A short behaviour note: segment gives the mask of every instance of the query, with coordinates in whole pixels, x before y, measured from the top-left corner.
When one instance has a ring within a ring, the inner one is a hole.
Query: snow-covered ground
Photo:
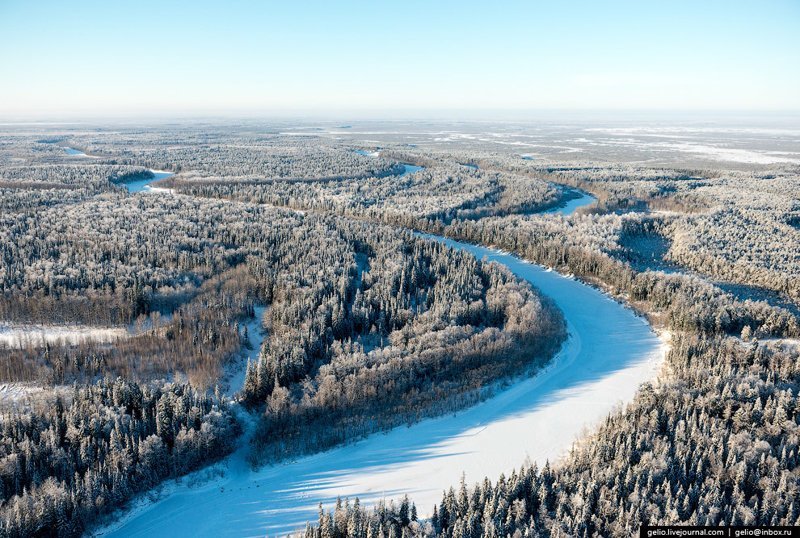
[[[507,265],[516,274],[528,280],[558,304],[567,319],[570,338],[552,364],[533,378],[521,380],[492,398],[466,410],[371,436],[359,442],[253,472],[244,464],[245,450],[239,450],[223,464],[225,474],[193,486],[194,476],[166,486],[159,501],[141,501],[114,524],[98,533],[104,536],[134,537],[227,536],[257,536],[285,534],[303,527],[306,521],[315,519],[319,502],[331,507],[337,496],[359,497],[363,503],[410,494],[422,515],[428,515],[444,489],[457,484],[463,473],[469,483],[487,476],[493,479],[526,461],[557,461],[588,430],[597,425],[614,407],[631,399],[642,382],[654,378],[663,360],[667,343],[656,336],[644,320],[604,294],[577,281],[503,253],[447,240],[448,244]],[[200,476],[213,476],[213,470],[204,470]]]
[[[793,158],[782,156],[778,156],[778,152],[760,151],[738,148],[730,148],[690,143],[662,143],[650,145],[657,148],[663,148],[680,152],[697,154],[715,161],[723,161],[754,164],[771,164],[782,163],[795,164],[800,163],[800,158]],[[788,152],[783,155],[794,155]]]
[[[152,330],[158,327],[162,328],[170,322],[173,314],[163,314],[156,312],[146,317],[142,317],[124,326],[98,326],[75,324],[29,324],[0,321],[0,347],[24,348],[29,346],[42,347],[45,343],[73,345],[91,341],[97,343],[108,343]]]
[[[111,342],[120,338],[128,336],[128,332],[125,328],[117,327],[98,327],[74,325],[37,325],[0,323],[0,347],[5,346],[15,348],[23,348],[29,346],[39,347],[47,343],[65,343],[73,345],[88,341],[101,342]]]
[[[35,405],[37,406],[53,400],[59,395],[67,402],[71,397],[72,387],[68,385],[58,385],[54,387],[44,387],[38,384],[31,382],[11,382],[0,384],[0,422],[5,414],[12,410],[19,413],[23,413]]]
[[[778,347],[790,352],[796,351],[800,351],[800,339],[784,338],[763,338],[758,340],[758,342]]]
[[[247,363],[248,359],[257,360],[259,355],[262,343],[266,335],[262,327],[262,321],[267,307],[261,306],[254,308],[255,312],[254,318],[246,323],[248,339],[248,345],[239,356],[234,359],[228,366],[223,377],[222,384],[225,388],[224,393],[227,397],[231,398],[240,391],[244,384]]]
[[[5,409],[7,404],[12,403],[16,403],[38,394],[42,394],[45,390],[43,387],[30,384],[12,382],[0,384],[0,408]]]
[[[591,142],[587,140],[586,145],[597,146],[615,146],[628,147],[643,151],[652,151],[658,153],[693,154],[700,158],[714,161],[751,164],[800,164],[800,154],[796,151],[773,151],[748,147],[736,147],[740,140],[722,139],[708,136],[715,134],[732,133],[732,131],[720,130],[702,130],[668,129],[663,131],[656,129],[612,129],[588,129],[588,131],[606,132],[614,136],[610,138],[598,138]],[[745,131],[738,134],[746,133],[764,135],[763,130]],[[743,139],[752,143],[753,139]],[[672,141],[663,141],[668,138]]]
[[[144,188],[142,192],[157,193],[170,194],[174,194],[174,189],[170,188],[154,187],[148,185],[148,186]]]

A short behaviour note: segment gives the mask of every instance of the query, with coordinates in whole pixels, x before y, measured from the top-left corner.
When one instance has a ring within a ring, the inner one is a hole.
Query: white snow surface
[[[800,160],[795,158],[779,157],[773,152],[767,152],[736,148],[729,148],[689,143],[678,143],[674,144],[652,144],[655,146],[663,147],[685,153],[691,153],[700,155],[716,161],[724,161],[755,164],[771,164],[782,163],[795,164],[800,163]]]
[[[565,189],[568,190],[577,190],[580,196],[569,200],[565,204],[540,212],[543,214],[557,214],[567,216],[571,214],[576,210],[581,207],[587,206],[597,202],[597,198],[589,194],[577,189]]]
[[[640,385],[656,376],[666,352],[667,342],[659,339],[643,319],[602,292],[550,270],[490,249],[443,240],[452,246],[506,265],[516,274],[530,281],[561,308],[568,323],[569,339],[552,364],[532,378],[520,380],[488,400],[463,411],[367,437],[362,441],[252,472],[244,462],[246,448],[242,448],[222,464],[226,473],[195,486],[196,476],[166,485],[158,501],[142,500],[99,535],[120,537],[245,536],[283,535],[303,528],[306,521],[315,519],[320,501],[330,509],[338,496],[356,498],[367,504],[382,498],[398,498],[407,493],[416,504],[421,516],[428,516],[446,488],[457,485],[463,473],[469,484],[487,477],[494,480],[529,460],[541,464],[557,461],[567,453],[572,445],[620,404],[631,400]]]
[[[13,382],[0,384],[0,408],[2,408],[3,404],[19,402],[37,393],[43,393],[45,389],[39,386]]]
[[[263,341],[266,335],[262,327],[262,323],[267,307],[261,306],[254,307],[255,314],[254,318],[246,322],[248,334],[248,349],[243,350],[239,357],[234,358],[226,369],[223,381],[224,392],[227,397],[232,398],[243,388],[246,372],[246,368],[248,360],[257,361]]]
[[[101,342],[110,342],[128,336],[127,329],[118,327],[100,327],[76,325],[34,325],[6,323],[0,322],[0,347],[5,346],[13,348],[23,348],[29,345],[36,347],[42,346],[46,343],[64,343],[73,345],[88,341]]]

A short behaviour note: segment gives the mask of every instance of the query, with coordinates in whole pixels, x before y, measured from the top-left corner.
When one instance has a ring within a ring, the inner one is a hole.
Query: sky
[[[300,1],[98,1],[0,0],[0,118],[26,119],[81,117],[267,115],[396,117],[521,111],[643,110],[800,111],[800,0],[650,1],[543,0],[474,2],[469,0],[393,1],[310,0]]]

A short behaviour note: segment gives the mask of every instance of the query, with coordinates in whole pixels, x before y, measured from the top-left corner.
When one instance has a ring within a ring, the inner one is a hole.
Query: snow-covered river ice
[[[163,180],[175,174],[171,172],[155,170],[150,170],[154,176],[139,180],[123,183],[130,193],[141,192],[161,192],[168,191],[171,190],[157,187],[152,187],[150,184],[156,181]]]
[[[63,147],[63,148],[67,154],[71,156],[82,157],[91,157],[86,154],[86,153],[76,149],[68,147]]]
[[[597,200],[594,196],[578,189],[574,189],[565,187],[563,191],[569,191],[575,194],[575,197],[568,200],[559,206],[543,211],[546,214],[555,214],[568,215],[572,213],[580,207],[588,206],[595,203]]]
[[[158,500],[142,500],[99,534],[118,537],[257,536],[284,534],[297,530],[316,518],[319,502],[331,508],[339,496],[360,499],[363,504],[407,494],[415,501],[421,515],[428,516],[444,489],[457,485],[463,473],[469,483],[507,473],[525,461],[554,462],[567,453],[572,445],[620,404],[631,400],[640,384],[655,377],[668,347],[641,317],[598,290],[550,270],[488,248],[435,238],[457,248],[502,264],[552,298],[565,314],[570,337],[552,364],[533,377],[517,381],[493,397],[466,410],[373,435],[346,446],[254,471],[245,464],[246,446],[217,466],[225,474],[203,481],[199,477],[211,475],[208,470],[165,486]]]
[[[424,169],[424,167],[416,165],[409,163],[400,163],[404,168],[404,172],[397,174],[397,177],[403,177],[416,172],[420,171]],[[374,158],[380,155],[380,151],[369,151],[362,149],[355,149],[354,152],[360,155]]]
[[[428,516],[444,489],[457,484],[463,474],[469,483],[488,477],[494,479],[527,461],[554,462],[619,404],[629,401],[642,383],[655,377],[666,352],[666,341],[659,339],[644,320],[603,293],[576,280],[491,249],[432,236],[427,237],[505,265],[518,276],[530,282],[556,303],[567,321],[570,338],[551,364],[533,377],[518,380],[489,399],[466,410],[373,435],[346,446],[254,471],[246,464],[248,434],[243,437],[240,449],[224,461],[180,480],[166,483],[154,497],[142,496],[111,525],[97,532],[104,536],[170,536],[258,536],[284,534],[297,530],[316,518],[319,502],[331,508],[338,496],[356,498],[367,504],[383,498],[399,498],[406,493],[414,500],[421,515]],[[547,211],[567,215],[596,199],[582,192],[564,205]],[[150,187],[151,182],[170,176],[169,172],[153,171],[154,177],[125,184],[130,192],[166,190]],[[242,383],[242,369],[238,363],[236,371],[229,372],[229,391]],[[257,352],[261,340],[256,321],[250,329],[253,350]],[[70,155],[90,157],[73,148],[64,148]],[[405,175],[422,169],[405,163]],[[240,409],[240,415],[251,424],[253,419]]]
[[[161,180],[163,180],[175,174],[172,172],[157,170],[150,170],[152,177],[147,177],[142,179],[123,183],[129,192],[166,192],[171,190],[157,187],[153,187],[149,184]],[[89,155],[82,151],[69,147],[61,147],[69,156],[74,157],[99,158],[97,156]]]

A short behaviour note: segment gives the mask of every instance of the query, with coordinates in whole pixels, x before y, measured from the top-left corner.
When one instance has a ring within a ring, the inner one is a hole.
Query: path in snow
[[[575,280],[496,251],[439,238],[450,245],[507,265],[513,272],[539,288],[563,310],[571,336],[553,363],[535,377],[518,382],[494,397],[467,410],[374,435],[353,444],[253,472],[243,465],[244,449],[228,459],[226,475],[196,487],[171,483],[161,501],[141,504],[101,534],[120,537],[257,536],[285,534],[303,527],[306,521],[316,519],[319,502],[332,508],[337,496],[359,497],[364,504],[409,493],[423,516],[428,515],[444,489],[457,485],[463,472],[470,483],[488,476],[493,480],[529,459],[541,464],[561,458],[586,430],[597,425],[619,403],[629,401],[643,382],[655,377],[665,354],[666,344],[659,340],[643,319],[602,293]]]

